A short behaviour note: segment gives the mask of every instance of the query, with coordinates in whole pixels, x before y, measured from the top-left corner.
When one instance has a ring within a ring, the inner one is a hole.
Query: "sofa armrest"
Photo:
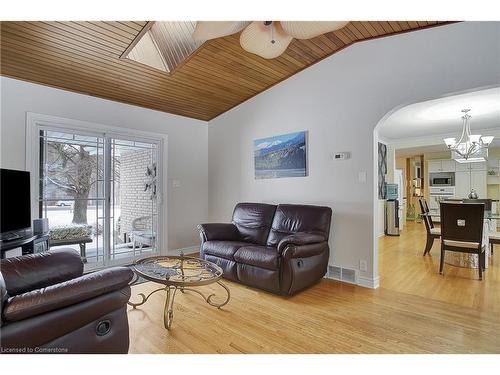
[[[30,317],[79,303],[113,291],[119,290],[127,286],[133,277],[133,273],[131,269],[124,267],[116,267],[84,275],[80,277],[54,285],[17,295],[10,298],[4,306],[3,317],[6,322],[18,321]]]
[[[15,322],[8,322],[1,328],[1,347],[6,348],[33,348],[54,345],[63,349],[67,348],[69,353],[99,353],[122,350],[123,354],[127,351],[124,347],[128,348],[129,342],[127,334],[129,330],[126,311],[131,294],[130,286],[69,306]],[[110,321],[112,330],[105,336],[97,336],[95,329],[102,321]],[[114,336],[120,336],[115,342]]]
[[[281,254],[283,259],[306,258],[314,256],[321,254],[329,249],[327,241],[318,243],[303,245],[298,246],[294,245],[287,246]]]
[[[281,253],[290,245],[297,246],[307,245],[325,242],[326,240],[325,236],[321,234],[315,233],[298,232],[287,236],[282,239],[278,244],[278,252]]]
[[[198,225],[198,229],[200,233],[201,238],[205,241],[215,240],[230,241],[237,241],[241,239],[240,234],[237,228],[234,224],[228,223],[210,223],[208,224],[202,224]]]
[[[6,303],[8,299],[7,289],[6,288],[2,273],[0,271],[0,328],[3,324],[3,321],[2,314],[4,303]]]
[[[3,276],[5,282],[7,293],[12,296],[45,287],[79,277],[83,274],[83,263],[78,251],[70,248],[62,248],[44,252],[11,258],[2,259],[0,263],[0,270]]]

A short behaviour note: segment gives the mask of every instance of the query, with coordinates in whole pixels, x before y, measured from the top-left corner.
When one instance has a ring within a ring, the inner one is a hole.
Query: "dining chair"
[[[482,280],[482,274],[485,268],[485,246],[483,246],[483,239],[484,217],[485,205],[482,203],[449,203],[443,202],[440,204],[441,228],[441,255],[440,260],[439,273],[443,274],[444,259],[446,251],[465,253],[472,254],[477,254],[479,259],[478,269],[479,273],[479,279]]]
[[[489,242],[491,246],[491,254],[493,257],[494,249],[494,245],[499,245],[500,243],[500,232],[490,232],[488,236],[489,236]]]
[[[491,211],[492,209],[492,204],[493,200],[491,199],[463,199],[463,203],[483,203],[485,206],[485,211]]]
[[[424,206],[425,209],[428,214],[430,211],[429,207],[426,200],[422,198]]]
[[[427,234],[427,238],[425,247],[423,255],[425,256],[431,249],[436,238],[440,238],[441,234],[440,228],[435,228],[432,219],[432,217],[428,215],[430,212],[426,200],[422,198],[423,199],[419,199],[420,209],[421,207],[422,216],[425,226]]]

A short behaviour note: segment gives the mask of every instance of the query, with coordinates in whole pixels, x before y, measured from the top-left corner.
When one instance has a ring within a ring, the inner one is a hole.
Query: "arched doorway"
[[[374,131],[374,256],[378,267],[381,287],[428,297],[436,290],[430,285],[440,281],[437,266],[439,240],[434,243],[434,250],[429,257],[422,257],[425,245],[425,230],[419,219],[418,199],[422,198],[429,202],[433,199],[431,177],[435,176],[437,183],[449,184],[450,196],[455,197],[466,195],[465,191],[472,186],[462,184],[464,171],[454,170],[455,162],[443,139],[449,137],[459,138],[462,130],[461,109],[465,106],[471,107],[473,133],[495,136],[495,140],[491,145],[488,161],[474,173],[485,182],[481,190],[482,198],[500,199],[500,179],[497,174],[500,167],[500,88],[490,86],[454,93],[422,102],[403,104],[388,112],[379,122]],[[402,229],[399,236],[389,238],[382,232],[385,213],[385,196],[380,196],[380,185],[386,183],[395,184],[404,191],[399,195],[404,197],[400,212]],[[456,283],[456,288],[464,280],[470,281],[469,273],[465,271],[455,271],[461,281]],[[437,298],[445,299],[454,297],[443,292],[437,294]],[[386,169],[379,159],[379,155],[385,158]],[[380,173],[384,173],[384,181],[380,181]],[[421,285],[429,285],[428,290]],[[399,184],[397,176],[401,176]],[[438,163],[441,167],[436,169]]]

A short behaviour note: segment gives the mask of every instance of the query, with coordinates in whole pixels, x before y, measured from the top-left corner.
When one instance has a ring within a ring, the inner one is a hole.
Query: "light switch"
[[[174,179],[172,181],[172,187],[175,188],[179,188],[181,187],[181,183],[180,180]]]
[[[358,182],[361,183],[366,183],[367,177],[367,172],[365,171],[362,171],[358,172]]]

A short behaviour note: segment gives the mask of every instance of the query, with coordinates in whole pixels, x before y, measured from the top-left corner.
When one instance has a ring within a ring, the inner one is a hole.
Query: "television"
[[[6,169],[1,168],[0,171],[0,237],[7,238],[5,234],[11,232],[19,232],[31,227],[31,207],[30,184],[30,172]]]

